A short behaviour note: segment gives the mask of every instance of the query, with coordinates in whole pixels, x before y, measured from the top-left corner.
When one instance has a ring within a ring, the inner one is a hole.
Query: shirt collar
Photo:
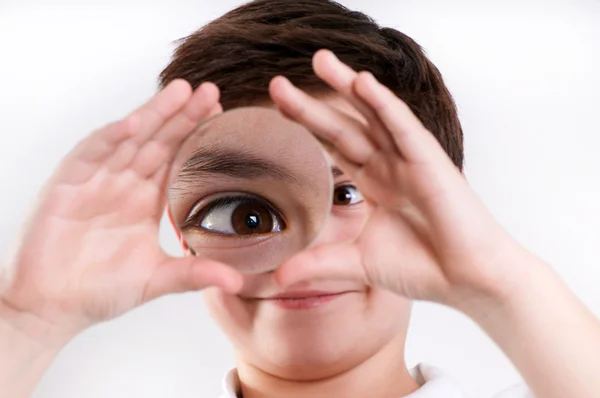
[[[421,386],[418,390],[404,397],[398,398],[435,398],[439,397],[450,398],[465,398],[464,394],[459,387],[458,383],[449,376],[436,367],[421,363],[410,370],[411,375],[417,382]],[[240,383],[236,369],[231,369],[226,375],[222,382],[222,388],[223,392],[220,398],[237,398],[241,390]]]

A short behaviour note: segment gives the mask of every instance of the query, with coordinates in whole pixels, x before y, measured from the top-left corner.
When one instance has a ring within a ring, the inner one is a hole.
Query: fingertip
[[[328,49],[324,48],[319,50],[314,54],[313,59],[313,63],[316,62],[323,62],[327,63],[328,62],[341,63],[341,61],[337,55],[332,51]]]
[[[313,68],[317,76],[326,82],[335,89],[339,89],[341,84],[349,77],[348,73],[353,71],[350,67],[345,64],[330,50],[319,50],[313,58]]]
[[[189,82],[182,78],[177,78],[173,80],[163,89],[164,91],[175,92],[182,96],[191,96],[193,90]]]
[[[126,118],[122,120],[123,133],[126,138],[134,136],[140,130],[141,124],[141,120],[140,115],[136,112],[134,112],[126,117]]]
[[[201,83],[195,91],[211,102],[218,102],[220,95],[220,91],[217,85],[211,82],[205,82]]]
[[[280,75],[277,75],[271,80],[269,85],[269,89],[272,95],[279,95],[279,93],[292,83],[284,76]]]
[[[190,83],[186,80],[182,78],[175,78],[166,86],[171,88],[176,87],[179,89],[184,89],[188,88],[191,89],[191,87]]]
[[[326,48],[322,48],[318,50],[317,50],[313,56],[313,59],[331,56],[333,56],[335,57],[334,53],[330,50]]]
[[[283,287],[291,285],[301,281],[301,278],[295,277],[294,272],[294,266],[290,267],[289,261],[280,265],[273,273],[273,279],[278,286]]]
[[[313,54],[312,63],[313,69],[317,70],[328,62],[337,59],[335,55],[331,50],[327,49],[321,49],[317,51],[316,51],[314,55]]]
[[[281,75],[277,75],[270,81],[269,90],[273,102],[281,107],[287,108],[293,105],[294,95],[296,94],[295,90],[296,88],[289,79]]]
[[[274,271],[273,276],[276,283],[280,286],[289,286],[303,281],[309,279],[308,275],[310,275],[310,265],[308,268],[308,273],[306,264],[313,264],[314,262],[313,256],[306,252],[300,253],[294,256],[283,263]]]
[[[231,268],[233,272],[229,276],[226,280],[226,284],[224,287],[225,291],[231,294],[235,294],[239,292],[242,288],[244,284],[244,279],[242,275],[238,272]]]
[[[278,87],[280,87],[281,83],[279,82],[281,78],[282,77],[278,75],[271,79],[269,83],[268,90],[271,97],[274,102],[275,102],[279,99],[279,95],[278,91],[279,91]]]
[[[234,294],[240,291],[244,283],[244,278],[236,269],[226,264],[215,262],[211,262],[210,265],[205,263],[203,267],[210,266],[211,269],[209,278],[213,277],[212,283],[210,285],[218,287],[230,294]]]

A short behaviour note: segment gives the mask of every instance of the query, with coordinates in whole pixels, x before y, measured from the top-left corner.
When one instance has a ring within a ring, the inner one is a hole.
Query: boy
[[[0,357],[12,359],[0,363],[0,389],[8,397],[26,397],[59,350],[76,334],[95,323],[113,318],[143,303],[166,294],[212,287],[205,292],[207,306],[236,349],[237,369],[227,375],[222,398],[287,397],[462,397],[456,387],[435,369],[424,366],[408,371],[403,356],[411,299],[435,301],[458,309],[478,323],[513,361],[536,397],[600,397],[600,324],[546,265],[507,235],[472,192],[462,176],[462,132],[453,101],[439,73],[414,41],[397,31],[380,27],[367,17],[326,0],[260,0],[235,9],[184,40],[161,76],[163,91],[131,115],[92,134],[66,157],[43,193],[42,200],[11,261],[11,273],[2,279],[0,309]],[[332,216],[317,245],[286,262],[275,273],[243,277],[227,266],[199,257],[170,258],[160,250],[157,240],[158,224],[164,208],[165,177],[178,145],[200,121],[221,111],[246,105],[275,106],[327,142],[334,158],[346,174],[336,177],[337,185],[356,187],[349,195],[361,222],[343,223]],[[525,397],[523,390],[507,390],[505,397]],[[302,310],[290,309],[292,303],[302,303]]]

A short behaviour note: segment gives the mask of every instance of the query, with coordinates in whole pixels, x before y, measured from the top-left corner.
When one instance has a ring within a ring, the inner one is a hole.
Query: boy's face
[[[355,367],[389,346],[397,355],[403,351],[410,310],[410,301],[383,290],[366,286],[361,280],[320,280],[308,281],[296,286],[289,286],[284,291],[274,281],[271,274],[246,275],[244,287],[240,295],[228,295],[217,289],[207,289],[204,294],[207,307],[213,317],[233,343],[239,360],[281,378],[308,379],[328,377]],[[352,181],[345,175],[334,176],[334,186],[349,199],[334,204],[331,215],[317,240],[317,244],[324,244],[351,239],[358,235],[366,214],[366,209],[360,194],[352,185]],[[322,100],[362,121],[361,115],[349,104],[339,96],[328,96]],[[280,300],[272,297],[284,293],[303,298],[296,300]],[[322,295],[314,298],[306,298],[313,295]]]

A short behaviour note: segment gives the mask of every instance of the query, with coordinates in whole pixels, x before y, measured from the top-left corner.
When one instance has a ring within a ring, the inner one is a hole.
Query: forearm
[[[600,397],[600,322],[568,288],[552,270],[540,260],[529,258],[518,264],[510,264],[523,269],[509,289],[505,290],[505,294],[488,301],[482,299],[481,304],[466,311],[476,321],[501,348],[517,368],[536,397],[543,398],[562,398],[566,397],[591,398]]]
[[[22,329],[23,325],[11,317],[4,308],[1,312],[0,321],[0,398],[24,398],[29,397],[45,372],[61,349],[62,344],[50,345],[43,343]]]

